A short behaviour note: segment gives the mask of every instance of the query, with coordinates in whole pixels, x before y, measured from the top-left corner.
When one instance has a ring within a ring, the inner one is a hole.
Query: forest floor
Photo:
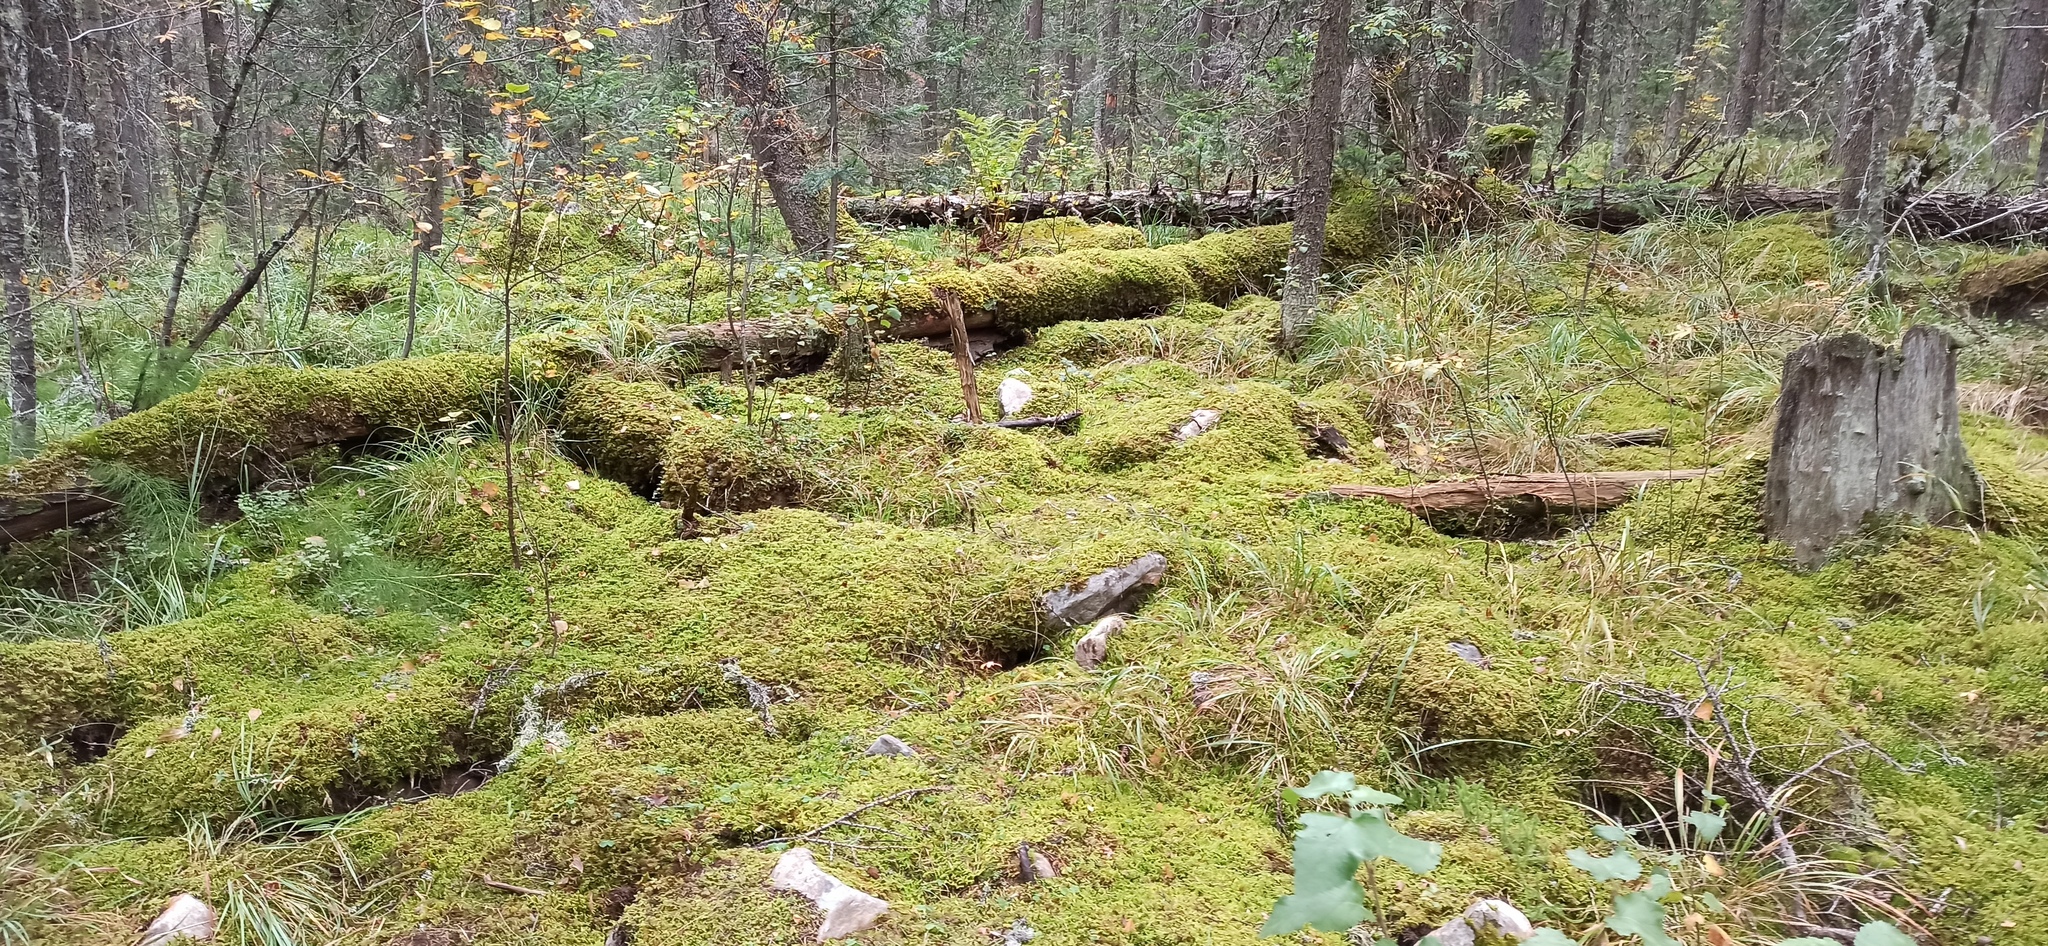
[[[1639,884],[1582,866],[1625,850],[1663,875],[1669,935],[1690,944],[1771,943],[1887,919],[1932,943],[2048,944],[2048,356],[2040,331],[1965,317],[1952,302],[1958,273],[1997,254],[1964,245],[1898,248],[1890,305],[1850,292],[1859,263],[1807,219],[1672,220],[1613,235],[1528,220],[1394,254],[1346,276],[1300,360],[1273,350],[1278,304],[1261,296],[1174,304],[1145,319],[1052,323],[975,366],[983,416],[996,419],[1006,379],[1030,387],[1026,416],[1080,412],[1078,422],[1020,430],[967,425],[952,354],[901,342],[784,379],[686,377],[638,323],[707,320],[727,307],[708,279],[579,251],[514,297],[567,341],[520,362],[521,423],[493,424],[491,312],[478,302],[429,306],[421,357],[397,368],[221,369],[101,437],[140,436],[181,411],[237,436],[235,415],[309,384],[455,390],[410,433],[245,474],[231,490],[96,467],[125,503],[120,521],[19,543],[1,558],[0,729],[11,810],[0,814],[0,940],[118,942],[186,891],[220,910],[224,941],[275,943],[799,943],[818,929],[810,903],[766,884],[782,850],[797,845],[891,910],[859,943],[1019,943],[1019,921],[1045,943],[1248,944],[1291,881],[1292,786],[1333,768],[1403,799],[1395,826],[1444,849],[1429,875],[1377,867],[1372,932],[1407,943],[1486,896],[1512,901],[1540,924],[1587,936]],[[1817,333],[1858,330],[1883,340],[1930,320],[1961,338],[1966,442],[1987,484],[1989,523],[1973,531],[1880,523],[1808,573],[1758,536],[1763,457],[1782,356]],[[1556,470],[1715,469],[1597,516],[1563,521],[1421,520],[1387,501],[1334,497],[1329,487]],[[289,346],[299,359],[346,365],[387,357],[402,249],[367,239],[343,250],[335,281]],[[1040,595],[1156,553],[1165,571],[1093,668],[1076,661],[1076,629],[1046,623]],[[900,232],[864,278],[951,264],[959,236]],[[1058,239],[1008,246],[1006,255],[1178,241],[1179,232],[1040,228]],[[1610,447],[1593,435],[1653,428],[1662,444]],[[868,755],[887,734],[916,755]]]

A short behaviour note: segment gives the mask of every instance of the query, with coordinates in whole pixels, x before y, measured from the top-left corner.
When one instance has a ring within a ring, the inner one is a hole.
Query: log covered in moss
[[[66,527],[117,507],[118,501],[95,470],[115,464],[144,474],[205,485],[249,472],[264,476],[320,448],[362,441],[385,429],[418,429],[443,420],[451,413],[480,411],[497,382],[499,360],[489,355],[453,354],[339,369],[257,366],[225,370],[208,375],[198,388],[55,445],[38,456],[0,469],[0,546]]]

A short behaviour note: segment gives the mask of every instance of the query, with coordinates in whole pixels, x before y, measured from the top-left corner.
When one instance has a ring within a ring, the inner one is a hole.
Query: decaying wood
[[[1668,428],[1647,428],[1616,432],[1601,432],[1581,435],[1577,439],[1590,445],[1608,448],[1639,446],[1662,446],[1667,442],[1669,433]]]
[[[1764,528],[1767,537],[1790,546],[1795,561],[1808,568],[1823,564],[1831,547],[1863,526],[1874,515],[1899,515],[1938,525],[1982,521],[1983,487],[1961,441],[1953,339],[1940,329],[1917,325],[1906,332],[1897,351],[1854,333],[1818,339],[1792,352],[1786,360],[1766,481]]]
[[[1383,498],[1424,517],[1438,513],[1479,515],[1505,508],[1519,517],[1527,514],[1546,515],[1584,514],[1608,510],[1632,498],[1646,484],[1687,480],[1707,475],[1712,469],[1661,470],[1499,475],[1460,481],[1444,481],[1407,486],[1333,485],[1328,492],[1344,498]]]
[[[0,550],[14,542],[32,539],[50,532],[83,524],[119,506],[118,501],[103,491],[88,488],[54,492],[22,497],[0,496]]]
[[[1090,623],[1106,615],[1133,610],[1162,583],[1167,563],[1166,557],[1158,553],[1147,553],[1125,565],[1108,569],[1079,582],[1044,593],[1039,597],[1038,614],[1045,625],[1059,629],[1071,628]]]
[[[1046,416],[1029,416],[1003,419],[995,422],[995,426],[1013,429],[1026,429],[1049,426],[1060,427],[1071,425],[1082,418],[1082,412],[1077,410],[1056,415]]]
[[[960,379],[965,407],[965,420],[972,425],[981,425],[982,419],[974,368],[975,360],[970,347],[969,335],[959,295],[948,290],[935,290],[934,294],[948,317],[951,330],[952,352]]]
[[[1632,194],[1620,191],[1529,191],[1534,201],[1553,207],[1570,224],[1609,230],[1629,230],[1671,213],[1697,208],[1743,219],[1788,212],[1819,213],[1832,211],[1839,194],[1832,188],[1748,186],[1722,189],[1671,188]],[[1162,189],[1101,194],[1074,192],[1006,197],[1009,220],[1024,220],[1066,214],[1093,221],[1140,222],[1187,226],[1201,224],[1277,223],[1291,221],[1295,204],[1290,190],[1202,195]],[[2008,196],[1936,191],[1890,198],[1885,214],[1903,236],[1991,243],[2015,243],[2048,234],[2048,193]],[[983,200],[956,195],[867,198],[848,202],[848,210],[865,222],[904,226],[958,225],[983,220],[993,211]]]
[[[988,222],[998,214],[1012,223],[1057,216],[1076,216],[1090,222],[1153,223],[1172,225],[1237,226],[1288,222],[1293,216],[1293,198],[1290,190],[1208,192],[1196,194],[1168,188],[1100,192],[1033,193],[1006,195],[997,203],[961,194],[856,198],[844,202],[848,212],[860,222],[894,226],[919,227],[942,225],[961,226]]]

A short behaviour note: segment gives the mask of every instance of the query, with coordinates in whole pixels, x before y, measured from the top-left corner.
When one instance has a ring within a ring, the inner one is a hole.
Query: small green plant
[[[1346,816],[1315,811],[1303,814],[1294,840],[1294,893],[1278,900],[1260,935],[1273,936],[1309,929],[1340,933],[1372,920],[1382,912],[1373,865],[1380,859],[1392,860],[1420,876],[1434,871],[1442,859],[1442,845],[1405,836],[1391,825],[1389,807],[1403,803],[1400,796],[1358,785],[1352,773],[1323,770],[1302,788],[1286,790],[1289,797],[1305,800],[1340,796],[1349,807]],[[1365,906],[1366,891],[1356,879],[1362,865],[1374,898],[1374,909]]]

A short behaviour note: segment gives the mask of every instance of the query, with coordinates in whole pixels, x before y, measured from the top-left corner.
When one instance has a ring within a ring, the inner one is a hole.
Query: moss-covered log
[[[0,469],[0,546],[63,528],[115,508],[119,502],[95,471],[112,464],[154,476],[207,483],[248,473],[263,477],[318,449],[366,440],[382,429],[419,429],[444,419],[450,413],[480,410],[496,382],[500,362],[490,355],[452,354],[427,358],[381,362],[353,369],[297,369],[284,366],[259,366],[224,370],[207,376],[196,389],[53,446],[37,457]]]
[[[1094,321],[1133,318],[1157,313],[1177,302],[1198,300],[1221,304],[1241,294],[1267,289],[1285,264],[1292,228],[1284,225],[1242,229],[1165,247],[1118,250],[1087,249],[972,269],[946,269],[888,289],[842,289],[841,302],[898,310],[900,317],[880,328],[879,336],[900,340],[947,336],[952,326],[932,293],[943,289],[958,295],[966,312],[968,329],[1013,332],[1074,320]],[[664,339],[713,365],[739,358],[775,371],[803,365],[833,349],[841,329],[803,313],[767,319],[687,326],[670,331]],[[1348,202],[1332,219],[1329,238],[1333,262],[1369,259],[1386,251],[1393,237],[1379,202],[1366,197]]]
[[[1002,218],[1012,222],[1074,216],[1090,222],[1152,223],[1182,226],[1222,226],[1267,225],[1291,221],[1293,213],[1292,189],[1240,190],[1213,193],[1184,191],[1168,188],[1101,192],[1058,192],[1006,195],[999,204],[967,195],[913,195],[849,199],[845,205],[850,216],[863,223],[913,227],[978,223],[993,220],[999,210]]]

